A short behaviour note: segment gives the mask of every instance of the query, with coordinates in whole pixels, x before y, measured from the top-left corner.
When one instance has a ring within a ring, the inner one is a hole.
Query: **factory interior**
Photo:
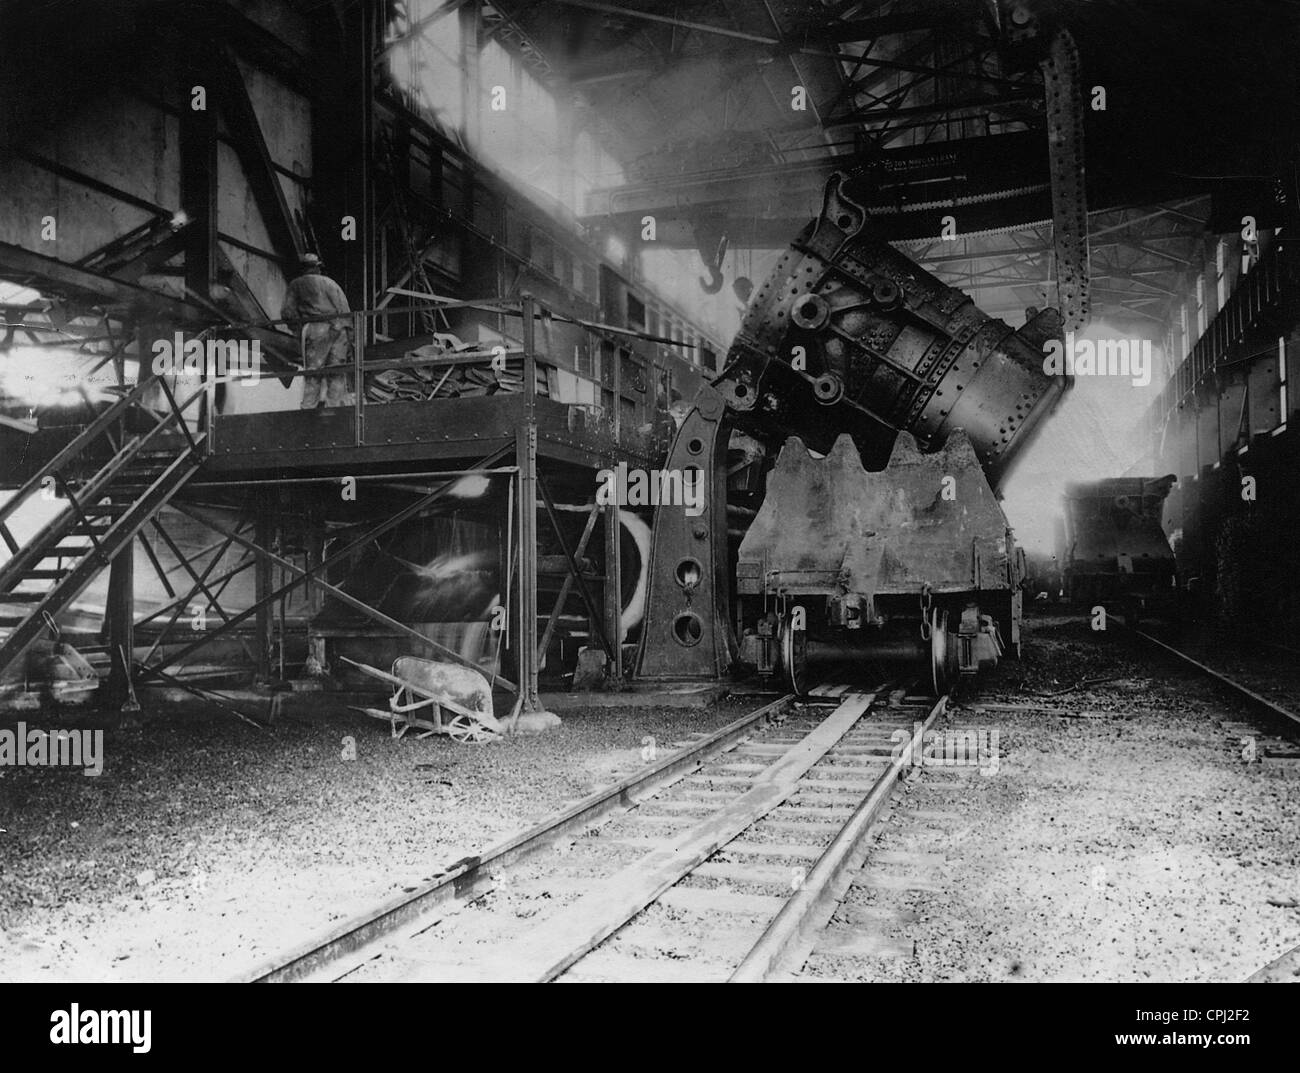
[[[1300,761],[1300,465],[1300,243],[1300,5],[1258,0],[76,0],[1,3],[0,122],[0,981],[41,980],[952,980],[1227,981],[1300,975],[1300,874],[1294,808]]]

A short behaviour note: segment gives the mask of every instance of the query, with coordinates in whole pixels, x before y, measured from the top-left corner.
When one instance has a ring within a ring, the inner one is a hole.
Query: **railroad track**
[[[1181,650],[1140,629],[1131,629],[1132,633],[1144,642],[1172,657],[1230,690],[1262,713],[1270,717],[1280,725],[1288,736],[1294,740],[1300,735],[1300,714],[1278,704],[1248,686],[1194,658]]]
[[[330,980],[371,981],[759,981],[791,978],[804,963],[862,863],[869,830],[947,701],[916,698],[885,686],[864,693],[838,684],[800,702],[790,695],[648,763],[645,768],[476,857],[457,862],[429,885],[339,926],[322,937],[238,977],[247,981]]]

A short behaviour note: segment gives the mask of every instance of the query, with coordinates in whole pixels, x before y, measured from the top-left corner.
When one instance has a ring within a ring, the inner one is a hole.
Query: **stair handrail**
[[[45,477],[50,476],[76,457],[100,436],[127,410],[136,403],[157,377],[151,375],[148,380],[140,382],[129,392],[121,397],[99,415],[19,488],[4,504],[0,504],[0,522],[6,520],[22,502],[38,488]]]
[[[197,399],[204,395],[206,389],[202,386],[179,406],[161,374],[154,374],[139,383],[100,414],[31,477],[4,503],[0,505],[0,524],[4,523],[41,484],[46,477],[55,476],[59,484],[65,484],[58,472],[108,430],[110,426],[141,400],[148,389],[161,379],[172,412],[159,420],[160,424],[179,420],[193,451],[199,449],[181,415]]]
[[[53,540],[62,539],[69,525],[80,520],[96,552],[100,551],[100,541],[87,520],[87,507],[96,503],[106,494],[111,494],[110,487],[118,472],[156,437],[167,432],[179,421],[184,424],[184,411],[204,397],[205,390],[202,386],[178,405],[170,393],[166,393],[171,404],[170,412],[149,415],[155,419],[154,426],[142,434],[123,441],[117,452],[74,491],[60,471],[51,467],[70,457],[66,448],[34,478],[23,487],[27,496],[44,476],[52,476],[66,500],[66,506],[19,547],[12,550],[12,554],[0,567],[0,592],[7,592],[20,581],[24,569],[32,565],[37,552]],[[176,458],[196,458],[202,463],[201,445],[207,437],[201,432],[196,439],[188,436],[189,443]],[[137,399],[147,385],[138,385],[131,393]],[[0,536],[9,532],[0,518]]]
[[[164,378],[161,385],[172,412],[160,415],[152,414],[156,422],[153,427],[128,443],[124,441],[117,454],[80,485],[78,490],[85,503],[93,504],[103,495],[123,465],[123,460],[135,455],[160,434],[167,432],[175,423],[180,425],[188,443],[187,454],[200,455],[204,434],[200,433],[197,442],[185,424],[184,411],[204,396],[205,389],[201,387],[179,404]],[[78,497],[61,472],[52,471],[50,475],[54,477],[73,510],[85,519]]]
[[[95,551],[80,558],[45,592],[33,594],[36,602],[32,610],[19,618],[14,630],[0,641],[0,672],[8,668],[38,637],[43,629],[50,629],[57,640],[59,627],[53,616],[66,608],[108,563],[107,554],[117,554],[119,549],[126,547],[148,520],[203,462],[202,452],[196,447],[178,453],[152,483],[145,494],[135,499],[122,515],[111,520],[103,535],[104,542],[94,539]],[[159,432],[168,429],[181,412],[176,410],[134,443],[141,444]],[[15,578],[0,583],[0,591],[11,594],[17,590],[12,582],[27,577],[21,565]],[[33,547],[38,550],[41,543],[39,535],[23,549],[30,559]],[[9,561],[0,571],[0,578],[21,560],[21,555]],[[59,523],[53,521],[46,532]],[[193,397],[185,402],[188,407]]]

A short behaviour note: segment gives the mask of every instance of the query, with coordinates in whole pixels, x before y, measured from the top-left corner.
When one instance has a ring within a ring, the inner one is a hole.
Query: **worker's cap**
[[[320,257],[317,254],[308,252],[302,255],[300,259],[300,264],[304,267],[320,267],[322,262]]]

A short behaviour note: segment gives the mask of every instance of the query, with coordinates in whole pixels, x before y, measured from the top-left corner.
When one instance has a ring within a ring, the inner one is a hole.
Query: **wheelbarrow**
[[[500,737],[503,729],[493,714],[490,684],[482,673],[465,665],[404,655],[393,662],[391,673],[343,656],[343,660],[370,676],[395,686],[387,711],[373,708],[352,708],[364,714],[390,722],[391,737],[398,740],[411,730],[421,731],[414,737],[423,738],[433,735],[446,735],[459,742],[483,743]],[[445,718],[444,709],[452,713],[450,718]]]

